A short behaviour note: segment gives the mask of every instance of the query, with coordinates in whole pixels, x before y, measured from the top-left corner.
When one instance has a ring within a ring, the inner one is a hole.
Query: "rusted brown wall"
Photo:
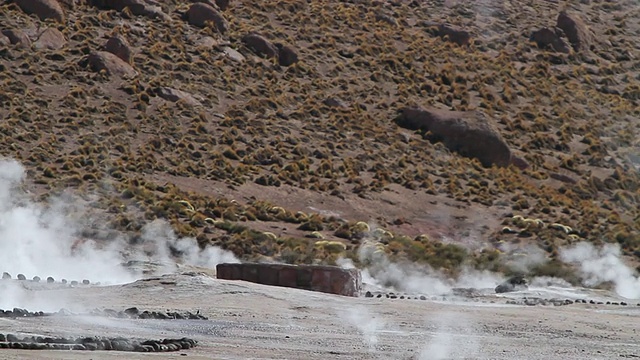
[[[299,265],[244,263],[236,263],[234,264],[219,264],[216,268],[217,278],[228,280],[241,280],[268,285],[289,287],[355,297],[359,296],[362,285],[361,275],[358,269],[344,269],[333,266]]]

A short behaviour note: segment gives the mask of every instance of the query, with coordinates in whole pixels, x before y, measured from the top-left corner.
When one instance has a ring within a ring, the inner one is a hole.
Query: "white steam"
[[[81,281],[86,279],[93,283],[118,284],[130,282],[142,277],[142,270],[124,266],[130,260],[147,260],[167,265],[159,271],[174,271],[178,263],[195,266],[212,268],[220,262],[239,262],[232,253],[213,247],[201,250],[194,238],[179,239],[165,221],[157,220],[144,227],[142,237],[146,245],[152,244],[145,249],[132,248],[122,235],[108,240],[88,239],[80,234],[89,226],[90,219],[83,210],[82,203],[68,196],[53,198],[46,204],[33,202],[21,187],[25,176],[25,168],[15,160],[0,159],[0,273],[7,272],[15,279],[18,274],[24,274],[28,280],[38,275],[44,283],[49,276],[59,282],[63,279]],[[40,304],[32,293],[13,281],[2,281],[0,308],[25,307],[29,304]],[[105,224],[96,224],[103,229]]]
[[[371,238],[365,238],[361,244],[357,252],[360,262],[365,265],[361,270],[363,283],[372,287],[406,293],[430,295],[439,295],[450,294],[453,288],[469,287],[478,289],[493,288],[504,280],[502,276],[488,271],[480,271],[466,267],[457,278],[453,279],[426,265],[412,263],[407,261],[401,262],[392,262],[384,251],[382,244]],[[344,268],[354,268],[353,263],[348,259],[339,259],[336,264]]]
[[[344,311],[341,317],[347,319],[349,323],[356,327],[363,337],[363,340],[365,345],[371,353],[375,352],[379,341],[378,334],[384,328],[385,324],[384,320],[382,318],[371,312],[365,306],[356,306]]]
[[[421,350],[418,356],[418,360],[441,360],[460,357],[471,358],[477,356],[480,348],[476,338],[473,333],[473,327],[469,320],[460,313],[445,312],[429,318],[429,321],[434,323],[436,330],[429,339],[427,343]]]
[[[600,248],[594,247],[591,243],[581,242],[572,247],[561,249],[560,254],[562,261],[572,264],[578,265],[581,273],[584,279],[584,285],[589,287],[596,286],[602,283],[609,282],[615,284],[615,292],[619,295],[631,299],[636,299],[640,298],[640,280],[633,270],[624,263],[621,257],[621,252],[618,244],[606,244]]]

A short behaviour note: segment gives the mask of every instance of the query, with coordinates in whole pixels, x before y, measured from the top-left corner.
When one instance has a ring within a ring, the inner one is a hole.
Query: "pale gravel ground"
[[[76,336],[89,335],[127,336],[151,339],[189,336],[200,342],[198,347],[182,352],[166,354],[145,354],[137,353],[0,350],[0,358],[5,359],[197,359],[507,359],[619,359],[640,357],[639,326],[640,306],[616,307],[581,305],[554,307],[530,307],[494,304],[433,302],[429,301],[353,298],[240,282],[218,280],[207,277],[175,275],[163,279],[173,283],[161,284],[159,279],[119,286],[46,290],[25,290],[29,295],[22,298],[39,305],[47,301],[66,301],[66,308],[75,311],[97,308],[111,308],[119,310],[132,306],[145,310],[199,310],[209,317],[210,321],[148,320],[128,320],[78,316],[29,318],[17,320],[0,319],[0,333]]]

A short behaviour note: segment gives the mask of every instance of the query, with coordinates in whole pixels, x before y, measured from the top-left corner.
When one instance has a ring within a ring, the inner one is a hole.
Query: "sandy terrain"
[[[637,318],[640,314],[639,306],[615,307],[588,305],[576,305],[557,307],[530,307],[485,303],[463,303],[342,297],[293,289],[271,287],[243,282],[223,281],[204,276],[173,275],[161,280],[142,281],[119,286],[46,290],[28,290],[31,300],[55,299],[66,302],[67,308],[77,312],[95,308],[121,309],[132,306],[147,310],[181,309],[191,311],[199,310],[211,320],[129,320],[79,316],[27,318],[16,320],[0,319],[0,333],[70,336],[93,335],[138,337],[147,339],[188,336],[198,340],[200,345],[191,350],[170,354],[148,354],[108,352],[78,352],[2,350],[2,359],[112,359],[125,357],[131,359],[167,358],[230,359],[560,359],[596,359],[631,358],[640,356],[640,346],[637,342]]]

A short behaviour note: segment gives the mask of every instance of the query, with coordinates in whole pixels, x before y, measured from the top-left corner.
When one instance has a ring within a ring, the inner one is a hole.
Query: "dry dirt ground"
[[[578,305],[555,307],[530,307],[484,303],[455,303],[443,301],[398,300],[342,297],[294,289],[272,287],[249,283],[219,280],[206,276],[167,275],[161,280],[141,281],[118,286],[31,291],[32,300],[45,297],[53,304],[66,303],[69,310],[80,311],[97,308],[119,309],[131,306],[151,310],[180,309],[190,311],[198,309],[210,320],[130,320],[77,316],[28,318],[16,320],[0,319],[0,333],[11,333],[68,336],[92,335],[137,337],[141,338],[190,337],[199,340],[199,346],[187,351],[170,354],[141,354],[137,353],[1,350],[2,359],[149,359],[153,358],[172,359],[434,359],[594,359],[633,358],[640,356],[640,346],[637,341],[637,323],[640,307],[634,306],[612,310],[602,306]]]

